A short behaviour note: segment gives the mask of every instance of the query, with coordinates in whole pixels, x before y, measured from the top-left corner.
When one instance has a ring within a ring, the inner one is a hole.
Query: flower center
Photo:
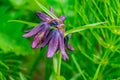
[[[60,19],[56,18],[49,20],[50,21],[46,22],[52,26],[55,26],[62,23]]]

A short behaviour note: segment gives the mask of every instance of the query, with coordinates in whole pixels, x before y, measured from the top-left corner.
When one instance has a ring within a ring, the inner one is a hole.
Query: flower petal
[[[51,58],[55,53],[58,47],[58,36],[53,36],[49,43],[47,55],[47,57]]]
[[[62,55],[62,56],[64,60],[68,59],[68,56],[65,51],[64,38],[61,32],[59,30],[59,45]]]
[[[32,48],[36,48],[43,39],[46,38],[50,30],[49,25],[45,25],[44,27],[35,37],[32,44]]]
[[[44,47],[50,40],[54,35],[55,33],[54,29],[45,40],[44,38],[44,40],[43,43],[40,44],[36,47],[39,48]]]
[[[36,12],[37,16],[43,21],[48,21],[53,18],[51,18],[51,17],[41,12]]]
[[[65,16],[61,16],[58,18],[62,21],[64,21],[66,17]]]
[[[25,30],[24,32],[28,33],[29,32],[32,30]]]
[[[45,27],[43,26],[49,25],[45,22],[44,22],[40,24],[36,27],[31,30],[26,34],[23,35],[23,37],[30,37],[36,34],[41,30]]]
[[[40,42],[42,40],[45,33],[46,32],[41,32],[37,34],[34,39],[32,43],[32,48],[36,48],[36,47]]]
[[[45,39],[50,32],[50,25],[48,29],[47,27],[45,30],[45,34],[43,40]]]
[[[53,9],[54,8],[50,7],[50,12],[54,14],[55,14]]]
[[[72,34],[68,34],[67,37],[70,38],[71,38]]]
[[[68,49],[72,51],[74,51],[74,49],[68,42],[67,47]]]
[[[67,42],[69,42],[69,38],[71,38],[71,34],[70,34],[66,36],[65,37],[64,39],[65,47],[72,51],[75,49]]]

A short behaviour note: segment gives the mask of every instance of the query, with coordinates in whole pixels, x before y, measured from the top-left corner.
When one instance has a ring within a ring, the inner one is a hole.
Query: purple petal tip
[[[47,53],[47,57],[50,58],[54,55],[48,54]]]
[[[55,14],[53,9],[54,8],[50,7],[50,12],[54,14]]]
[[[66,17],[67,16],[60,16],[59,20],[60,19],[62,21],[64,21]]]
[[[31,37],[27,34],[24,34],[23,37],[28,38],[26,37]]]
[[[69,58],[67,54],[63,55],[62,54],[62,58],[65,60],[68,60]]]

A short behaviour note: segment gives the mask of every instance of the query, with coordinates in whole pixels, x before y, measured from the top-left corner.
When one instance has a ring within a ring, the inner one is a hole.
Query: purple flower
[[[70,35],[69,35],[64,38],[65,29],[65,25],[63,23],[64,19],[65,21],[65,16],[60,16],[60,17],[56,19],[55,17],[55,19],[43,13],[39,12],[37,12],[38,17],[43,21],[44,22],[42,22],[37,26],[31,30],[27,31],[29,33],[24,34],[23,36],[27,38],[28,37],[35,36],[33,41],[32,44],[32,48],[39,48],[43,47],[48,44],[48,46],[47,57],[49,58],[53,57],[53,56],[56,52],[59,48],[60,49],[62,56],[64,60],[68,59],[68,55],[66,53],[65,49],[67,48],[71,50],[75,50],[74,49],[68,42],[68,41],[70,37]],[[54,11],[51,6],[50,11],[51,13],[55,15]],[[51,31],[50,27],[54,27],[53,31],[52,29]]]
[[[41,41],[45,39],[50,31],[50,25],[54,23],[51,23],[53,20],[51,17],[41,12],[38,12],[36,13],[37,15],[43,22],[42,22],[37,26],[31,30],[27,31],[29,32],[25,34],[22,36],[27,38],[28,37],[35,36],[35,37],[32,43],[32,48],[36,48],[40,43]]]
[[[56,30],[51,31],[51,32],[48,37],[44,40],[42,44],[40,44],[38,48],[43,47],[47,44],[49,43],[47,54],[47,57],[51,58],[59,48],[62,54],[62,56],[64,60],[68,59],[68,57],[65,51],[64,38],[64,37],[61,30],[56,29]]]
[[[28,33],[23,35],[23,37],[27,37],[26,38],[28,37],[35,36],[35,37],[32,43],[32,48],[36,48],[41,41],[46,38],[49,32],[50,32],[50,28],[49,24],[45,23],[47,22],[43,22],[36,27],[29,31],[28,32]]]

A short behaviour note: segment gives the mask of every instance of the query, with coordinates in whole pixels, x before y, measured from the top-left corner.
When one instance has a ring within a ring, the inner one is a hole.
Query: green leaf
[[[87,29],[97,28],[101,28],[99,27],[93,27],[101,24],[104,24],[108,22],[97,22],[99,23],[88,24],[83,26],[77,27],[67,31],[65,34],[66,35],[70,34],[71,33],[79,32]]]
[[[4,62],[0,61],[0,65],[4,66],[5,68],[9,70],[9,68]]]
[[[8,20],[8,22],[17,22],[29,25],[33,26],[37,26],[39,24],[37,23],[30,22],[19,20]]]
[[[5,76],[0,72],[0,79],[2,80],[6,80]]]
[[[60,76],[59,75],[58,80],[66,80],[64,76]]]
[[[95,26],[103,24],[106,24],[108,22],[98,22],[96,23],[84,25],[87,26]]]
[[[52,72],[52,73],[49,78],[49,80],[56,80],[56,77],[55,72]]]
[[[57,76],[57,78],[54,72],[53,72],[50,77],[49,80],[67,80],[63,77],[65,76]]]
[[[22,80],[26,80],[26,79],[22,73],[19,73],[20,79]]]
[[[65,36],[69,34],[78,32],[83,31],[89,29],[101,29],[103,28],[112,29],[110,28],[115,29],[119,29],[120,27],[114,26],[79,26],[81,27],[77,27],[70,30],[66,31]]]
[[[20,23],[10,23],[7,21],[11,19],[12,20],[17,18],[21,16],[22,12],[23,11],[17,11],[17,12],[13,10],[11,10],[8,8],[5,7],[8,7],[6,6],[2,6],[4,7],[0,7],[1,12],[0,15],[1,20],[0,18],[1,25],[0,30],[0,49],[2,49],[5,53],[10,52],[14,52],[19,55],[20,54],[24,55],[27,54],[33,53],[33,52],[30,46],[30,41],[29,41],[26,39],[22,37],[23,33],[23,29],[24,25]],[[5,9],[6,8],[6,9],[7,10],[3,10]]]
[[[11,76],[9,76],[10,80],[16,80]]]

